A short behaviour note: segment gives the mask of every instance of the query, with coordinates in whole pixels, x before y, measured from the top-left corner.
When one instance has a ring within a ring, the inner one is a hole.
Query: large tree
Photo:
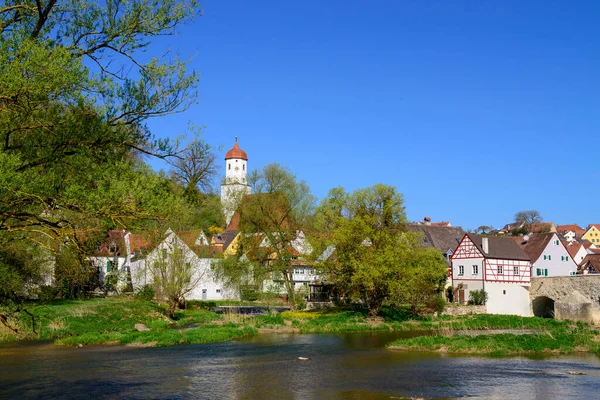
[[[325,244],[335,246],[335,255],[323,263],[329,281],[335,284],[342,293],[348,298],[362,301],[368,309],[369,316],[377,315],[385,300],[410,304],[415,307],[429,302],[437,296],[446,278],[447,267],[441,254],[437,250],[425,248],[415,234],[405,229],[406,219],[402,195],[396,191],[394,187],[380,184],[348,194],[341,188],[334,189],[322,202],[318,211],[317,226],[328,234],[325,238]]]
[[[185,110],[195,99],[196,72],[187,72],[187,63],[174,56],[159,58],[143,55],[153,37],[174,34],[177,26],[195,17],[199,12],[195,0],[127,1],[116,0],[96,1],[68,0],[59,3],[55,0],[17,0],[0,3],[0,231],[18,231],[28,238],[41,234],[51,240],[63,240],[86,228],[80,223],[104,219],[117,226],[126,226],[133,219],[159,213],[166,208],[150,199],[163,189],[152,173],[137,161],[142,153],[164,157],[174,154],[176,145],[155,139],[145,124],[147,119]]]
[[[290,303],[295,308],[295,285],[293,277],[293,265],[295,260],[303,256],[304,249],[297,250],[302,244],[299,240],[298,234],[305,229],[308,220],[313,213],[315,200],[306,182],[297,179],[292,172],[278,164],[269,164],[259,171],[255,171],[249,180],[253,186],[254,194],[243,198],[239,207],[241,242],[240,252],[245,253],[249,260],[255,264],[255,268],[272,274],[275,280],[282,280]]]

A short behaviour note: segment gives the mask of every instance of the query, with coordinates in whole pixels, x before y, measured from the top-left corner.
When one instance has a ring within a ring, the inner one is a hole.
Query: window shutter
[[[110,261],[107,261],[106,264],[106,272],[110,272]]]
[[[544,269],[544,276],[548,276],[548,269]]]

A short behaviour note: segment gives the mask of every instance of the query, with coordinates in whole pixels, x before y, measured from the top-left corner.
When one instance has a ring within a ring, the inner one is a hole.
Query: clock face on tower
[[[238,171],[239,169],[239,167],[235,167],[235,171]]]

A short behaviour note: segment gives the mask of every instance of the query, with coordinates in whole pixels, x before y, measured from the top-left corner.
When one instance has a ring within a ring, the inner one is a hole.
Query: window
[[[503,266],[498,266],[497,268],[497,272],[499,275],[503,274]]]
[[[513,274],[516,276],[520,275],[519,274],[519,268],[518,266],[514,266],[513,269]]]
[[[228,166],[228,170],[231,170],[231,165],[229,162]]]
[[[555,243],[555,245],[559,245],[559,240],[556,240]]]
[[[569,257],[567,256],[565,256],[565,261],[569,261]]]
[[[541,276],[541,270],[542,269],[538,268],[536,270],[536,276]]]
[[[547,258],[546,254],[545,256],[544,254],[543,259],[546,260]]]
[[[570,275],[576,275],[576,272],[572,271],[570,271]]]
[[[245,172],[245,164],[243,164],[243,169]]]
[[[459,276],[463,276],[464,274],[464,266],[460,265],[458,268],[458,274]]]
[[[551,255],[548,255],[548,260],[551,260]]]
[[[478,274],[478,265],[473,265],[472,268],[472,274],[474,275]]]
[[[216,289],[216,293],[221,293],[221,289]]]

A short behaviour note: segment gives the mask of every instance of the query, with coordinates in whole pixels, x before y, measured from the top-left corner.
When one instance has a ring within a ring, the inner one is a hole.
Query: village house
[[[525,316],[531,316],[531,311],[529,305],[528,287],[531,281],[531,267],[530,258],[520,246],[510,237],[492,236],[485,236],[468,233],[464,236],[451,257],[451,282],[457,293],[457,301],[464,303],[469,299],[469,293],[474,290],[483,290],[488,293],[487,312],[493,314],[511,314]]]
[[[455,227],[448,225],[436,225],[427,223],[427,216],[424,224],[412,224],[408,225],[408,230],[420,234],[423,239],[423,245],[426,247],[433,247],[440,251],[444,256],[449,267],[450,265],[450,259],[456,246],[459,244],[465,233],[461,227]]]
[[[552,276],[563,276],[576,275],[577,271],[577,264],[559,237],[557,233],[539,233],[523,236],[525,237],[512,237],[515,241],[527,254],[530,258],[532,266],[532,271],[531,273],[533,277]]]
[[[90,262],[97,270],[99,283],[103,283],[109,273],[118,276],[119,285],[124,285],[130,282],[130,271],[131,267],[139,258],[143,257],[149,245],[147,238],[145,236],[128,232],[124,230],[108,230],[106,239],[98,246],[94,255],[88,258]]]
[[[565,225],[560,225],[556,226],[556,232],[562,235],[563,238],[568,242],[573,242],[579,239],[585,234],[586,230],[582,228],[576,224],[567,224]]]
[[[212,272],[212,264],[216,261],[219,251],[216,247],[210,245],[206,236],[202,230],[185,231],[176,233],[170,229],[165,232],[163,238],[154,249],[149,252],[146,257],[131,265],[131,277],[134,290],[153,283],[153,264],[163,258],[169,257],[176,249],[182,253],[186,263],[192,267],[193,272],[191,282],[196,283],[185,296],[187,300],[214,300],[237,299],[237,294],[231,290],[224,288],[222,282],[216,280]]]
[[[570,242],[563,241],[563,245],[564,244],[571,257],[578,266],[579,266],[588,253],[584,244],[584,243],[576,241]]]
[[[590,224],[587,229],[585,233],[581,236],[582,240],[586,240],[595,245],[600,245],[600,224]]]

